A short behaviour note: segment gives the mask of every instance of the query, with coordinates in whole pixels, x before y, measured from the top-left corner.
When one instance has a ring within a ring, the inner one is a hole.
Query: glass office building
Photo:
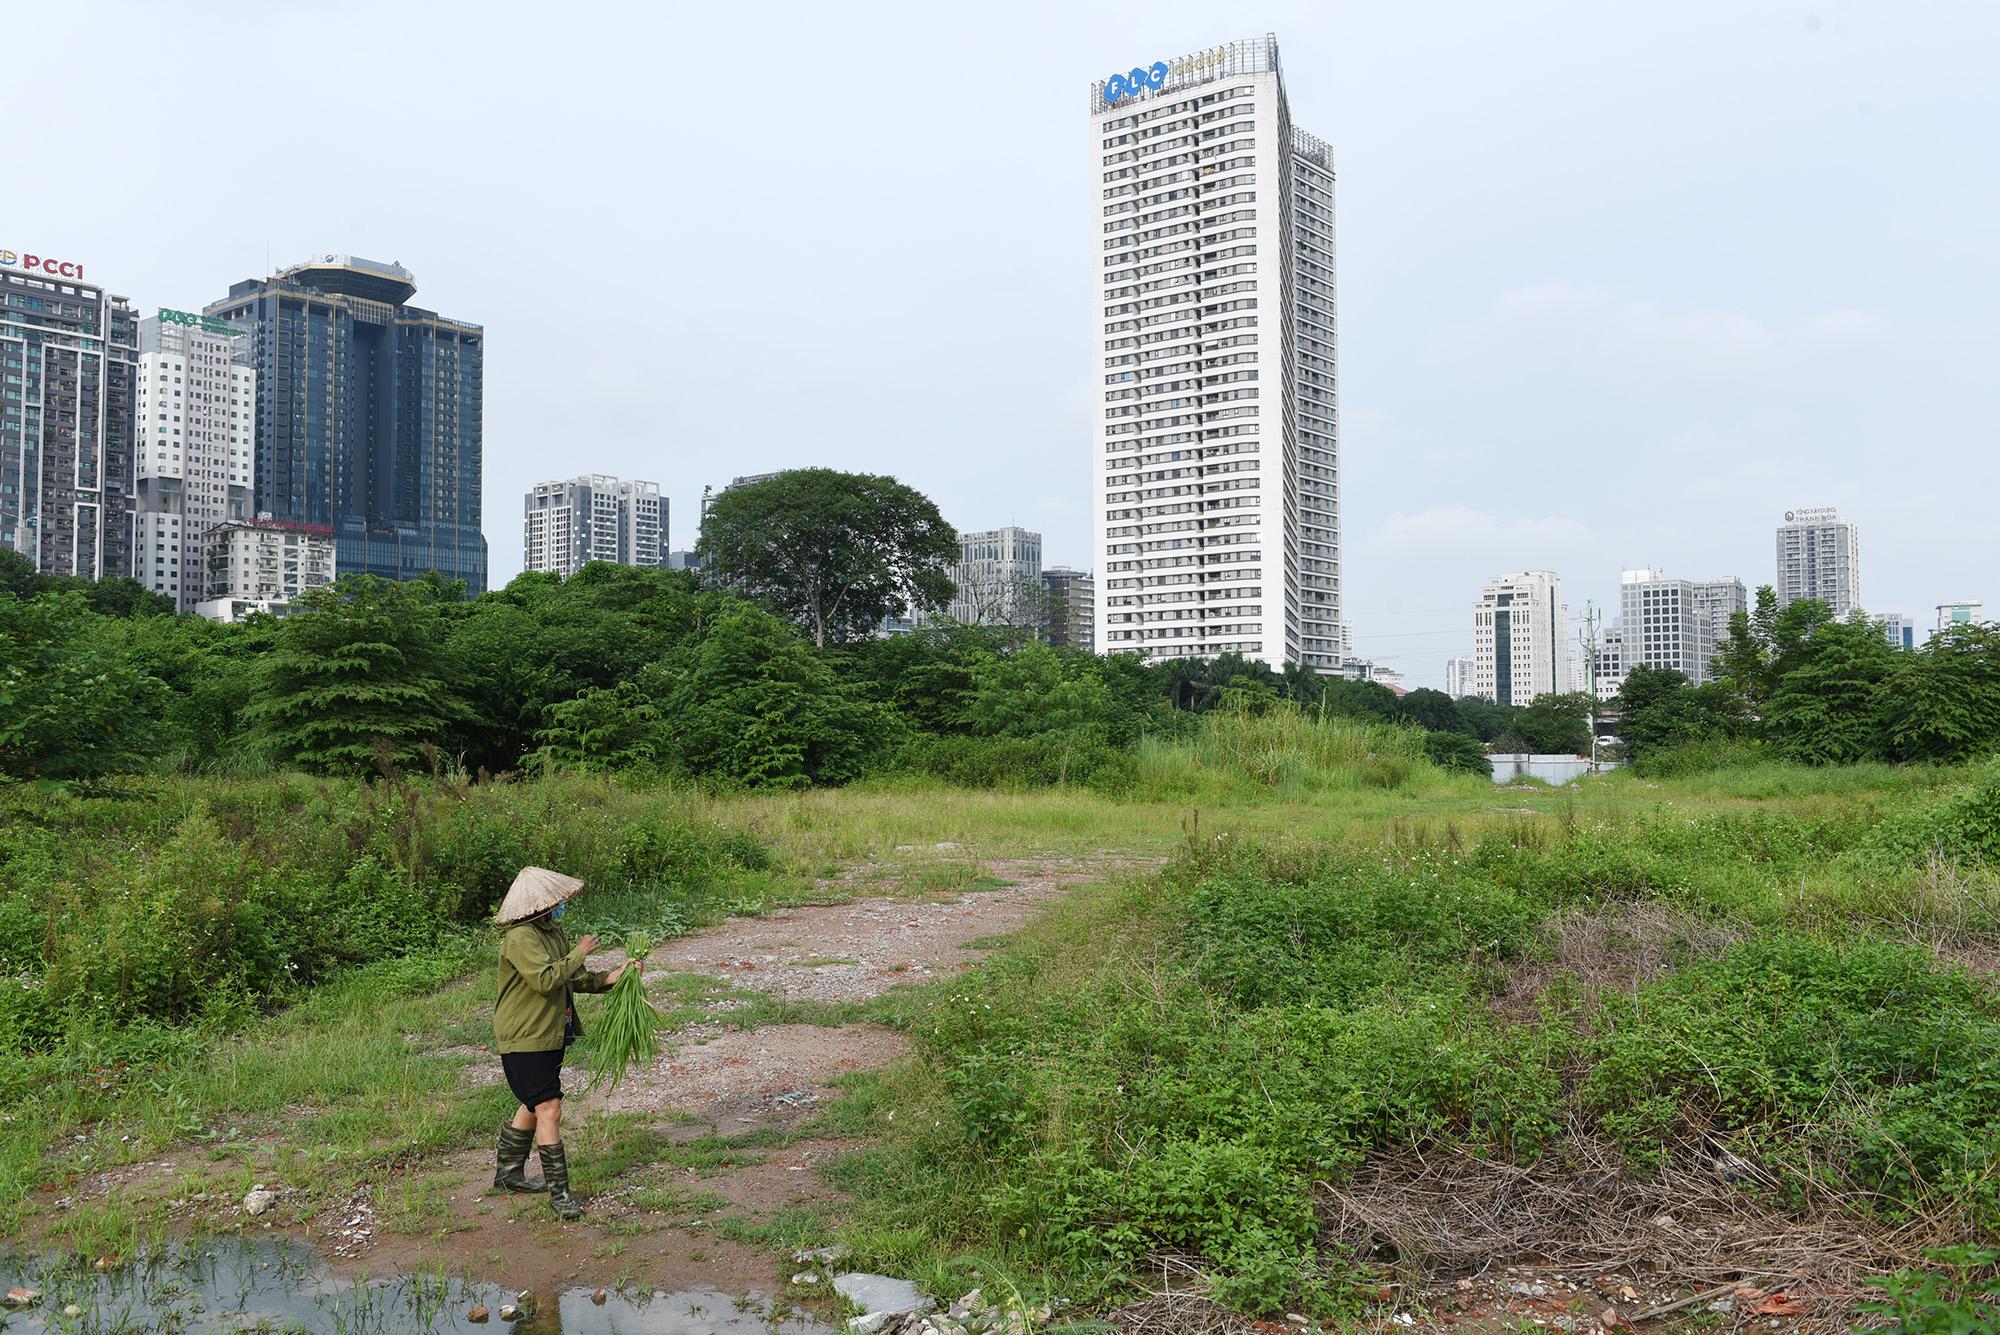
[[[138,320],[127,300],[81,280],[81,264],[0,249],[0,547],[24,555],[40,573],[97,578],[133,574],[134,448]]]
[[[415,278],[403,267],[349,256],[325,256],[266,278],[242,281],[205,311],[250,332],[257,385],[255,508],[282,522],[332,527],[340,572],[409,580],[434,570],[478,595],[487,588],[487,548],[481,529],[483,328],[407,304],[416,291]]]

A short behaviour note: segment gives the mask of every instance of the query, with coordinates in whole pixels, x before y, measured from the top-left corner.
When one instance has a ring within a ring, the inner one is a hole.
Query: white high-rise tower
[[[1836,618],[1843,619],[1862,605],[1859,586],[1860,572],[1857,525],[1839,517],[1836,509],[1829,507],[1787,511],[1776,535],[1777,568],[1776,595],[1780,608],[1800,599],[1815,599],[1828,605]]]
[[[178,611],[191,612],[208,596],[204,537],[218,525],[252,518],[257,373],[251,366],[248,334],[217,318],[164,309],[139,323],[138,411],[135,578],[146,588],[174,599]]]
[[[1295,662],[1328,673],[1341,661],[1333,167],[1329,148],[1291,123],[1274,36],[1268,36],[1114,74],[1091,89],[1092,158],[1100,194],[1092,245],[1098,263],[1093,448],[1094,560],[1101,565],[1096,622],[1098,651],[1140,653],[1150,660],[1237,652],[1275,666]]]
[[[1569,662],[1568,612],[1559,577],[1547,570],[1503,574],[1487,581],[1475,610],[1474,694],[1499,704],[1525,706],[1541,695],[1575,690]],[[1628,644],[1633,628],[1623,627]]]

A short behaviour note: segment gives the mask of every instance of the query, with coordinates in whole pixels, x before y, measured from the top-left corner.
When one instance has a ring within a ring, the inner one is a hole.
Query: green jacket
[[[494,1018],[496,1045],[499,1053],[552,1051],[565,1047],[564,1022],[574,992],[603,992],[609,988],[606,974],[587,970],[581,947],[572,947],[565,933],[546,917],[512,925],[503,938],[498,967],[498,995]]]

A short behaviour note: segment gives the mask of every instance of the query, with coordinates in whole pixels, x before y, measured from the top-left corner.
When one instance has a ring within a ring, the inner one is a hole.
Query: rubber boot
[[[561,1220],[573,1220],[586,1213],[583,1204],[571,1193],[566,1153],[560,1141],[550,1144],[542,1144],[538,1147],[544,1182],[546,1183],[552,1209]]]
[[[496,1156],[496,1168],[493,1189],[521,1193],[533,1193],[546,1191],[546,1183],[529,1179],[525,1173],[526,1162],[533,1145],[533,1131],[514,1128],[510,1123],[502,1127],[498,1136]]]

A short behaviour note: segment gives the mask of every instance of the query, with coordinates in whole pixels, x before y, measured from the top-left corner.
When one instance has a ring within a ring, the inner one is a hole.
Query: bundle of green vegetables
[[[664,1018],[645,997],[641,963],[653,946],[645,932],[633,932],[624,945],[631,964],[612,987],[600,1012],[592,1038],[591,1065],[594,1086],[608,1090],[618,1086],[632,1062],[648,1062],[658,1053],[657,1031],[664,1026]]]

